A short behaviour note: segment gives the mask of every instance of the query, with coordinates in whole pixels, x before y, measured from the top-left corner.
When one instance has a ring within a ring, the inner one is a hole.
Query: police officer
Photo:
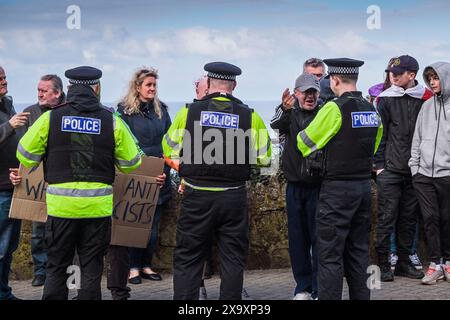
[[[46,196],[48,219],[46,223],[45,238],[48,258],[47,273],[42,299],[68,299],[68,289],[66,285],[67,269],[72,263],[76,251],[79,257],[81,277],[81,287],[78,293],[78,300],[101,299],[101,290],[100,285],[103,268],[103,258],[110,241],[110,228],[113,205],[112,185],[115,175],[115,165],[123,172],[130,172],[139,166],[141,162],[140,152],[133,137],[121,119],[101,105],[99,100],[101,71],[95,68],[85,66],[67,70],[65,74],[70,83],[65,104],[42,115],[20,140],[17,152],[18,159],[26,167],[36,166],[43,160],[45,180],[48,184]]]
[[[232,64],[220,62],[206,64],[204,68],[208,73],[208,95],[197,101],[182,108],[178,113],[171,127],[163,139],[164,156],[175,162],[179,161],[179,173],[184,181],[185,188],[177,227],[176,246],[174,253],[174,299],[179,299],[198,300],[205,258],[213,233],[216,238],[219,251],[221,280],[220,299],[240,300],[243,286],[243,275],[249,245],[246,182],[250,178],[251,164],[262,166],[270,164],[271,150],[271,141],[264,123],[258,114],[231,94],[236,86],[236,76],[241,74],[241,70]]]
[[[350,299],[366,300],[370,299],[370,291],[367,285],[369,258],[370,214],[371,195],[370,182],[373,156],[379,145],[382,133],[381,121],[374,107],[363,98],[362,93],[356,90],[359,68],[365,62],[346,58],[323,60],[329,67],[330,86],[337,98],[325,104],[307,128],[297,135],[298,148],[305,157],[322,149],[326,150],[326,159],[324,163],[324,180],[321,187],[317,216],[317,244],[319,268],[318,273],[319,300],[342,300],[342,284],[344,275],[348,281]]]

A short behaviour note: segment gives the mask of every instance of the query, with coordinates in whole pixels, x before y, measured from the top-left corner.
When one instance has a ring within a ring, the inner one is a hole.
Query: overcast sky
[[[405,54],[416,56],[422,68],[438,60],[450,61],[449,20],[450,2],[442,0],[351,1],[255,0],[176,0],[118,1],[104,0],[16,1],[0,0],[0,64],[7,72],[10,95],[19,103],[36,101],[36,88],[39,77],[47,73],[55,73],[63,77],[66,69],[80,65],[90,65],[103,69],[102,88],[102,101],[113,102],[121,98],[133,71],[140,66],[153,66],[159,70],[159,96],[164,101],[190,101],[194,95],[193,81],[203,73],[203,64],[213,61],[226,61],[237,65],[243,69],[235,95],[244,100],[278,100],[284,88],[293,86],[295,79],[300,73],[303,61],[311,57],[329,58],[348,57],[365,60],[366,64],[362,67],[359,86],[366,94],[368,86],[383,81],[383,72],[390,57]],[[65,24],[70,15],[66,11],[69,5],[78,5],[81,10],[81,29],[69,30]],[[366,26],[369,15],[366,8],[376,4],[381,10],[381,30],[371,30]]]

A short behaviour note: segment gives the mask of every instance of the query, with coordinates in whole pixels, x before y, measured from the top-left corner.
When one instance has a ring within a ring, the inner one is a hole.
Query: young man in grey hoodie
[[[445,277],[450,283],[450,198],[449,194],[450,188],[450,149],[449,145],[450,137],[450,63],[438,62],[424,69],[424,80],[434,93],[434,97],[425,102],[418,116],[415,129],[409,163],[413,177],[413,185],[416,192],[423,216],[425,233],[427,240],[428,252],[431,262],[427,272],[422,279],[422,284],[434,284]],[[441,257],[445,263],[441,266]]]

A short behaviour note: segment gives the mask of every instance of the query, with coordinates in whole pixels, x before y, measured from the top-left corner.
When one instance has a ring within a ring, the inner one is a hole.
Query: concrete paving
[[[294,280],[290,269],[276,269],[272,270],[254,270],[245,272],[245,276],[244,285],[248,293],[253,300],[288,300],[292,299],[294,287]],[[421,284],[419,280],[413,280],[400,277],[396,277],[394,282],[386,283],[381,283],[381,288],[377,290],[372,290],[372,300],[450,300],[450,283],[442,281],[435,285],[426,286]],[[131,299],[136,300],[171,300],[173,293],[173,279],[171,274],[162,274],[163,281],[155,281],[143,280],[142,284],[138,285],[129,285],[131,289]],[[19,299],[34,300],[39,300],[42,295],[42,287],[35,288],[31,286],[31,281],[11,281],[9,285],[13,288],[13,292]],[[208,296],[208,300],[217,300],[219,296],[220,279],[216,274],[211,279],[205,280],[205,284]],[[106,279],[104,278],[102,282],[102,287],[103,299],[110,300],[111,298],[110,292],[106,289]],[[345,283],[343,298],[348,300],[348,292]],[[70,297],[75,296],[76,292],[70,289]]]

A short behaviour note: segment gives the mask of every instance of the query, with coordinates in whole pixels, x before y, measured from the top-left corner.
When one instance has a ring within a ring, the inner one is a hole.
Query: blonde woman
[[[125,96],[118,105],[118,111],[121,115],[122,119],[126,122],[137,139],[142,150],[147,156],[162,157],[162,149],[161,142],[165,133],[171,125],[171,120],[165,104],[158,99],[157,90],[158,73],[156,69],[143,67],[134,73]],[[162,186],[154,217],[151,235],[147,248],[143,249],[135,248],[129,248],[129,265],[126,249],[110,250],[112,267],[116,269],[111,275],[108,282],[108,287],[112,292],[113,298],[127,297],[126,278],[130,267],[128,282],[132,284],[140,284],[142,278],[155,281],[162,280],[161,276],[152,269],[152,257],[157,245],[159,222],[164,206],[171,197],[170,179],[166,178],[169,174],[170,168],[166,166],[163,175],[159,176],[159,182]]]

